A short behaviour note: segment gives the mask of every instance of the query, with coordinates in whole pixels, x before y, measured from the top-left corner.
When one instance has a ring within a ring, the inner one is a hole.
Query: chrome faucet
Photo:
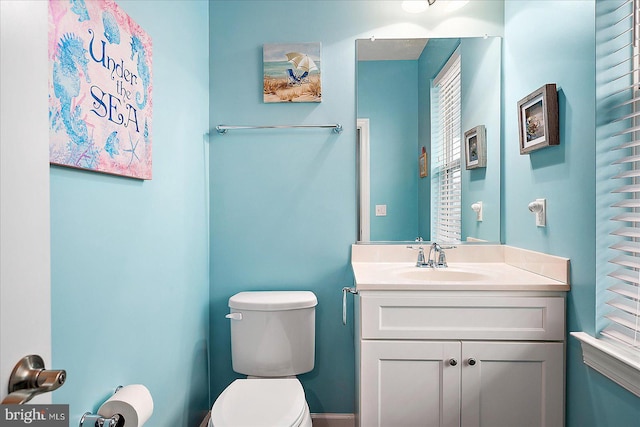
[[[424,249],[423,246],[413,247],[415,246],[406,246],[410,249],[418,249],[418,255],[416,263],[416,267],[425,268],[444,268],[448,267],[446,259],[446,255],[444,249],[451,249],[456,247],[454,246],[448,246],[444,247],[434,241],[430,246],[428,256],[425,257]],[[422,242],[422,238],[418,238],[415,242]]]
[[[446,268],[447,266],[446,255],[444,249],[451,249],[456,247],[454,246],[442,247],[439,243],[433,242],[430,247],[430,248],[426,263],[428,267],[437,268]],[[433,260],[432,257],[432,252],[433,254]]]

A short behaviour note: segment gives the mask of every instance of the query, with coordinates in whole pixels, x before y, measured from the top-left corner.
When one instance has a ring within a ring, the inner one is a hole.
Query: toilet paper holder
[[[124,427],[124,419],[117,414],[110,418],[106,418],[98,414],[92,414],[91,412],[87,412],[81,417],[79,427]]]
[[[124,418],[118,414],[114,415],[110,418],[106,418],[98,414],[94,414],[91,412],[87,412],[83,414],[80,420],[79,427],[123,427],[125,422]],[[114,394],[124,387],[121,385],[115,389]]]

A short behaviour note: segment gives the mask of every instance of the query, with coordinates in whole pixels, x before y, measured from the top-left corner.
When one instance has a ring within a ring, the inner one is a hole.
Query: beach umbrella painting
[[[318,68],[314,61],[306,54],[304,54],[297,52],[290,52],[286,53],[287,61],[293,64],[296,69],[308,72],[315,70],[318,70]]]
[[[321,75],[322,61],[321,43],[316,42],[312,43],[287,43],[263,44],[263,99],[265,103],[293,102],[297,103],[304,102],[322,102],[322,93],[321,88],[322,82]]]

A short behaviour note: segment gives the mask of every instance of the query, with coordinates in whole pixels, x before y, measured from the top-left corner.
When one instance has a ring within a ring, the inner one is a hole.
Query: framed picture
[[[419,165],[420,177],[423,178],[428,176],[428,172],[427,165],[428,165],[427,158],[427,154],[428,153],[424,152],[420,154],[419,159]]]
[[[555,84],[546,84],[518,102],[519,134],[519,138],[520,154],[527,154],[535,150],[549,146],[559,145],[559,130],[558,109],[557,90]]]
[[[307,43],[263,44],[263,103],[269,103],[322,102],[321,77],[321,42]]]
[[[113,1],[93,1],[79,4],[57,1],[49,1],[49,80],[49,162],[55,165],[146,180],[152,179],[153,59],[151,37]]]
[[[467,170],[477,168],[486,167],[486,130],[484,125],[479,125],[465,132],[464,136],[465,146],[465,164]]]

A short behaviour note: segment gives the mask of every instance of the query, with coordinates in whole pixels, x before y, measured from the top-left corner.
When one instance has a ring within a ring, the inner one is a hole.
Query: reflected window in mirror
[[[431,210],[432,230],[431,240],[447,243],[459,243],[461,239],[461,72],[459,51],[456,50],[434,80],[431,89],[432,151],[431,186],[432,201]]]

